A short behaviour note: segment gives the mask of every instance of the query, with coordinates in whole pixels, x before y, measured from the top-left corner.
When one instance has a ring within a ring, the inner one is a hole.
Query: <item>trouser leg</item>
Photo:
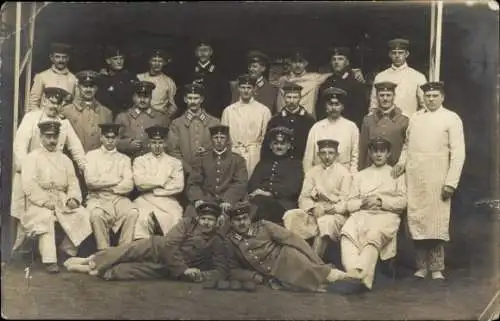
[[[102,250],[110,247],[110,243],[109,226],[108,222],[106,218],[106,214],[103,210],[99,208],[92,209],[90,216],[90,220],[93,232],[96,242],[98,250]]]
[[[153,235],[153,229],[154,225],[152,219],[152,213],[142,212],[140,212],[137,218],[134,233],[134,240],[147,238]]]
[[[43,263],[57,263],[57,253],[55,235],[55,228],[54,223],[49,224],[49,228],[48,232],[40,235],[38,239],[39,250]]]
[[[65,235],[59,247],[65,253],[72,257],[77,255],[78,249],[69,238],[67,235]]]
[[[328,236],[323,236],[319,235],[314,238],[313,246],[312,247],[316,254],[321,258],[323,257],[327,247],[328,243]]]
[[[360,255],[360,266],[364,277],[362,281],[368,289],[372,288],[375,272],[376,265],[378,260],[379,252],[377,247],[371,244],[367,244],[363,249]]]
[[[428,252],[427,245],[425,241],[426,240],[417,240],[413,243],[415,244],[416,260],[416,264],[417,270],[428,270],[427,261]]]
[[[440,240],[431,240],[429,246],[428,255],[427,259],[428,259],[429,270],[432,272],[439,272],[443,271],[445,267],[444,258],[444,242]]]
[[[147,262],[124,262],[126,263],[121,263],[114,266],[109,269],[104,273],[103,278],[107,280],[135,280],[154,279],[163,278],[168,275],[165,265],[159,263]]]
[[[136,223],[138,219],[139,214],[138,210],[134,209],[133,208],[128,214],[124,220],[121,229],[118,244],[124,244],[132,242],[134,238],[134,234]]]
[[[359,257],[360,257],[359,250],[349,238],[342,236],[340,241],[341,243],[341,259],[345,270],[353,270],[358,267]]]

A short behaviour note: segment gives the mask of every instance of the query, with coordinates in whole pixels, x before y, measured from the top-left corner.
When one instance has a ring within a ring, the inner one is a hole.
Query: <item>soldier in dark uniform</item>
[[[102,76],[99,80],[99,89],[96,96],[97,100],[106,107],[110,108],[113,113],[113,117],[129,108],[134,89],[133,84],[137,80],[136,76],[124,68],[125,59],[123,51],[118,48],[109,46],[105,50],[105,61],[108,66],[100,71]]]
[[[210,127],[210,131],[212,139],[213,149],[203,157],[199,159],[193,167],[192,171],[187,180],[186,193],[190,203],[185,212],[185,216],[189,217],[194,215],[195,209],[206,202],[219,203],[224,213],[232,206],[246,196],[248,177],[245,161],[243,157],[231,151],[230,144],[229,127],[221,125]]]
[[[204,109],[211,115],[220,119],[224,107],[229,105],[230,101],[230,89],[229,82],[225,80],[219,66],[212,62],[213,52],[213,46],[207,41],[201,41],[196,48],[195,53],[198,60],[192,71],[190,71],[185,83],[195,83],[203,85],[205,89],[205,95],[203,105]]]
[[[250,51],[247,56],[248,68],[248,73],[252,79],[254,79],[256,83],[256,87],[254,95],[254,99],[263,104],[270,109],[271,114],[274,115],[276,111],[276,104],[278,93],[278,88],[270,83],[266,78],[265,74],[269,60],[269,57],[263,53],[258,51]],[[231,104],[239,100],[238,81],[231,82]]]
[[[201,282],[210,278],[223,278],[227,273],[226,255],[227,251],[224,240],[221,235],[217,233],[216,225],[217,219],[221,213],[221,208],[215,204],[205,203],[197,209],[197,217],[183,219],[164,236],[154,236],[103,250],[87,258],[72,259],[65,262],[66,268],[71,271],[87,272],[91,275],[99,276],[106,280],[154,279],[166,277]]]
[[[350,50],[346,47],[332,47],[330,51],[331,62],[333,70],[333,74],[324,81],[319,90],[318,100],[316,104],[316,113],[319,120],[326,118],[325,102],[323,92],[326,88],[333,87],[340,88],[347,92],[346,109],[343,116],[348,119],[354,122],[359,128],[366,113],[366,107],[368,103],[367,94],[363,79],[356,74],[351,67],[349,62]]]
[[[300,104],[302,86],[292,83],[286,83],[283,87],[285,103],[285,107],[276,115],[272,117],[267,126],[266,133],[261,151],[261,159],[272,157],[272,153],[269,147],[269,133],[272,128],[279,127],[284,127],[291,128],[294,134],[292,138],[293,142],[293,151],[290,152],[291,157],[302,160],[306,145],[309,132],[315,121],[313,117]]]
[[[305,241],[299,236],[269,221],[261,220],[252,223],[250,216],[250,203],[239,203],[229,211],[231,230],[228,235],[228,265],[231,278],[241,280],[250,280],[260,284],[263,280],[270,281],[275,280],[294,289],[307,290],[317,292],[325,292],[325,286],[330,283],[346,280],[357,280],[344,272],[323,262]]]
[[[168,127],[170,120],[167,114],[160,111],[154,110],[151,105],[152,90],[156,87],[153,83],[142,81],[136,81],[134,84],[134,93],[132,98],[134,103],[132,107],[116,116],[115,123],[122,125],[117,145],[118,151],[123,153],[132,158],[145,154],[149,151],[148,142],[148,138],[145,129],[154,125]]]
[[[249,181],[248,187],[249,197],[252,203],[257,206],[256,219],[265,219],[279,224],[283,224],[282,217],[286,210],[297,208],[297,200],[301,190],[304,176],[301,159],[290,158],[290,153],[292,145],[291,139],[293,135],[293,130],[283,127],[275,127],[270,132],[270,148],[273,154],[271,158],[259,161]]]

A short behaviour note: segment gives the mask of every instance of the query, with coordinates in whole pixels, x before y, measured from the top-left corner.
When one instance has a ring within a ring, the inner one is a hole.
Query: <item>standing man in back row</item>
[[[389,56],[392,62],[391,67],[377,74],[374,80],[374,84],[387,81],[397,84],[395,95],[396,94],[395,105],[402,109],[404,115],[409,117],[419,109],[423,107],[423,94],[420,86],[426,83],[426,78],[423,74],[408,66],[407,59],[410,54],[409,50],[410,42],[405,39],[394,39],[388,42],[389,52]],[[378,107],[376,88],[373,86],[370,101],[370,112],[373,112]]]

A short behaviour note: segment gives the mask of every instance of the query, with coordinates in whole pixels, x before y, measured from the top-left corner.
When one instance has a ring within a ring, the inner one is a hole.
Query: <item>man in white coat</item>
[[[72,162],[58,148],[59,135],[61,124],[57,121],[48,121],[38,124],[41,134],[41,141],[42,147],[37,149],[24,158],[21,173],[22,185],[27,204],[26,211],[20,219],[20,224],[28,236],[37,236],[39,245],[39,251],[43,262],[48,272],[53,273],[59,272],[55,233],[55,222],[58,221],[66,235],[61,245],[63,251],[72,256],[77,255],[77,248],[92,232],[90,224],[88,211],[81,206],[82,197],[79,185]]]
[[[395,105],[402,109],[404,115],[409,117],[419,109],[423,107],[423,94],[420,86],[426,83],[426,77],[418,71],[408,66],[407,59],[410,54],[409,50],[410,42],[405,39],[394,39],[388,42],[389,52],[389,56],[392,62],[390,67],[376,75],[373,83],[388,82],[394,82],[397,86],[395,92]],[[373,86],[370,99],[370,104],[369,109],[370,113],[374,112],[378,107],[377,92],[375,86]]]
[[[351,180],[351,176],[348,170],[336,161],[338,153],[338,142],[334,140],[318,140],[318,152],[321,164],[314,166],[306,173],[301,193],[299,197],[299,209],[288,210],[283,217],[285,227],[293,232],[297,233],[305,239],[315,237],[313,247],[318,256],[322,257],[326,249],[328,243],[328,239],[339,242],[341,229],[346,220],[345,214],[347,197],[350,189]]]
[[[134,237],[136,239],[146,238],[152,235],[158,226],[164,235],[168,233],[170,229],[182,219],[183,209],[175,197],[184,190],[184,174],[181,160],[168,155],[164,151],[165,141],[168,129],[161,126],[152,126],[145,129],[150,141],[150,146],[151,152],[137,158],[133,161],[133,174],[134,182],[141,195],[134,200],[134,204],[139,210],[139,216],[136,225]]]
[[[444,268],[444,242],[449,241],[449,226],[451,199],[458,184],[465,159],[465,149],[463,125],[460,117],[454,112],[446,108],[442,105],[444,98],[444,84],[440,82],[429,82],[421,87],[424,92],[425,109],[419,111],[411,117],[402,153],[397,164],[393,170],[393,174],[396,178],[406,172],[408,195],[408,222],[410,233],[415,243],[417,255],[417,270],[414,276],[418,279],[424,279],[430,270],[432,279],[445,280],[442,272]]]
[[[61,118],[60,114],[64,99],[67,95],[67,92],[59,88],[53,87],[48,87],[44,89],[42,100],[43,108],[29,112],[23,118],[17,130],[14,140],[14,167],[16,171],[13,179],[11,205],[11,216],[20,220],[25,210],[26,204],[21,182],[21,169],[25,159],[29,153],[41,147],[41,136],[38,124],[44,121],[59,121],[61,124],[59,131],[57,146],[57,151],[62,151],[66,146],[72,157],[76,162],[80,170],[83,171],[85,167],[85,154],[84,149],[69,120]],[[22,243],[25,236],[22,231],[22,229],[18,229],[16,241],[13,247],[16,250]]]
[[[347,210],[350,215],[343,227],[341,233],[341,255],[344,268],[352,275],[357,275],[366,289],[372,289],[375,272],[375,268],[379,257],[384,261],[393,258],[396,254],[396,237],[400,222],[400,215],[406,207],[406,189],[403,177],[396,179],[391,178],[391,171],[392,167],[387,164],[391,148],[391,143],[382,137],[375,137],[369,143],[368,148],[372,162],[371,166],[354,175],[347,203]]]
[[[238,77],[238,82],[240,97],[239,101],[235,102],[224,109],[221,121],[222,125],[229,126],[231,131],[232,151],[239,154],[246,160],[248,175],[251,176],[255,167],[260,160],[261,147],[265,134],[268,122],[271,118],[271,114],[268,107],[260,103],[253,98],[256,86],[256,80],[252,78],[247,73]]]
[[[339,141],[337,161],[352,173],[358,172],[358,158],[359,130],[355,123],[347,119],[342,116],[342,111],[350,106],[345,106],[346,98],[347,93],[343,90],[335,87],[331,87],[324,90],[327,118],[324,119],[314,124],[309,132],[303,162],[304,173],[312,167],[321,163],[318,152],[317,145],[318,141],[324,139],[330,139]]]
[[[98,250],[102,250],[110,247],[110,228],[115,233],[121,233],[117,244],[122,244],[132,242],[135,225],[138,215],[138,211],[127,196],[132,190],[134,186],[131,161],[129,157],[115,150],[120,125],[109,123],[99,124],[101,131],[101,147],[86,153],[87,165],[85,171],[85,178],[89,192],[87,203],[87,208],[90,212],[90,218]]]

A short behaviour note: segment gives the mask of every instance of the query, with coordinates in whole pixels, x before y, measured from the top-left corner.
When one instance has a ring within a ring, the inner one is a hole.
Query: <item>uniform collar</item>
[[[391,69],[395,71],[400,71],[405,69],[409,67],[408,66],[406,62],[404,64],[399,67],[397,67],[392,64],[391,65]]]
[[[227,146],[222,152],[219,152],[214,149],[213,150],[214,154],[217,156],[221,156],[221,157],[226,155],[228,150]]]
[[[286,117],[290,115],[295,115],[304,116],[306,115],[306,111],[304,107],[303,106],[299,106],[295,112],[291,112],[285,108],[282,109],[281,114],[282,117]]]
[[[401,114],[401,110],[394,105],[391,107],[389,111],[384,112],[380,109],[377,109],[376,114],[379,120],[385,115],[389,115],[387,116],[393,121],[396,116]]]
[[[83,110],[88,109],[86,108],[91,109],[95,111],[96,107],[97,109],[97,104],[95,99],[94,99],[90,101],[84,101],[80,99],[75,99],[74,103],[75,107],[79,112],[83,112]]]
[[[39,121],[50,120],[61,121],[65,119],[64,115],[60,114],[56,115],[56,117],[50,117],[46,114],[44,110],[42,110]]]
[[[57,69],[53,64],[51,67],[51,69],[52,71],[57,74],[62,75],[67,75],[69,72],[68,68],[66,68],[62,70]]]
[[[265,83],[265,80],[263,76],[261,76],[257,79],[256,84],[256,86],[259,88],[263,87]]]
[[[116,148],[110,151],[105,148],[105,147],[101,145],[100,150],[101,148],[101,151],[105,154],[113,154],[117,153],[117,149]]]
[[[214,64],[210,61],[203,65],[198,61],[196,66],[195,68],[195,72],[199,72],[204,71],[211,73],[215,71],[215,64]]]
[[[251,104],[255,101],[254,97],[251,97],[248,103],[243,102],[240,97],[239,102],[241,104],[247,105]]]
[[[442,104],[441,106],[436,109],[437,110],[432,111],[430,110],[426,107],[425,107],[422,109],[423,111],[421,112],[425,113],[429,113],[428,112],[430,113],[442,111],[444,108],[444,107]]]
[[[339,72],[333,72],[333,76],[336,78],[344,79],[344,80],[348,78],[350,74],[351,70],[348,66],[341,71]]]
[[[204,120],[208,117],[207,116],[206,112],[202,109],[201,108],[200,113],[196,114],[189,110],[186,111],[186,117],[189,122],[191,122],[194,118],[198,118],[202,121],[206,121]]]
[[[141,113],[144,113],[151,117],[152,117],[153,111],[154,110],[150,107],[144,111],[136,107],[135,107],[131,109],[130,114],[133,118],[137,118]]]

